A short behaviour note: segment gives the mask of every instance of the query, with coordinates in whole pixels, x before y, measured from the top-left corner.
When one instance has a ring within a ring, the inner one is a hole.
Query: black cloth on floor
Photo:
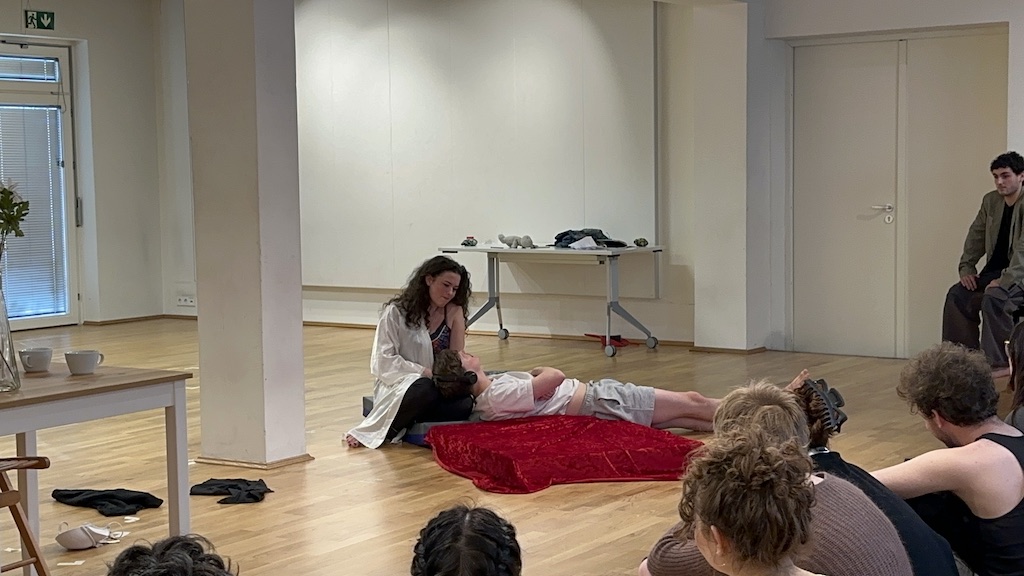
[[[192,486],[190,491],[190,495],[226,495],[227,497],[217,501],[221,504],[255,503],[263,500],[266,493],[274,492],[260,479],[255,481],[244,479],[210,479],[202,483]]]
[[[83,489],[54,489],[51,495],[58,502],[69,505],[94,508],[105,516],[121,516],[134,514],[145,508],[158,508],[163,504],[163,500],[149,493],[124,489],[101,490]]]

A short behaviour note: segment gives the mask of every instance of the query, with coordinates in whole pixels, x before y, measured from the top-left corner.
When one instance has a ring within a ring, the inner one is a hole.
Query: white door
[[[896,222],[896,182],[898,41],[796,47],[794,51],[793,146],[793,330],[795,349],[801,351],[891,357],[896,354]]]
[[[16,191],[29,202],[29,212],[22,225],[23,237],[8,237],[6,254],[0,264],[4,292],[12,328],[16,330],[79,323],[79,309],[77,269],[76,199],[73,176],[70,57],[69,49],[49,46],[10,44],[0,47],[0,178],[17,183]]]
[[[941,313],[946,291],[957,279],[957,267],[967,229],[977,212],[983,194],[994,188],[988,166],[993,158],[1006,150],[1008,35],[1003,29],[993,34],[908,40],[906,63],[906,164],[907,199],[900,204],[907,223],[906,270],[907,327],[905,352],[909,357],[941,340]]]

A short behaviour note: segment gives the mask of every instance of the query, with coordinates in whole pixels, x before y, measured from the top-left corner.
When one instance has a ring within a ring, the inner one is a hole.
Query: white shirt
[[[421,377],[425,369],[433,364],[433,350],[429,334],[425,326],[412,329],[407,326],[402,312],[392,303],[384,309],[376,329],[370,360],[370,372],[376,379],[374,385],[374,408],[361,423],[348,432],[366,447],[376,448],[383,444],[387,433],[396,415],[402,399],[411,384]],[[401,433],[394,441],[400,443]]]
[[[529,373],[511,371],[494,376],[489,387],[484,390],[476,399],[474,411],[482,420],[502,420],[541,415],[556,415],[565,414],[571,400],[580,384],[579,380],[567,378],[547,397],[535,399],[532,378]]]

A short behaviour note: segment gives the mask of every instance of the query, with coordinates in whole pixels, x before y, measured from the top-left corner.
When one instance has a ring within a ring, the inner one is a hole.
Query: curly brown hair
[[[678,508],[684,526],[676,536],[690,538],[697,528],[707,537],[712,525],[732,543],[736,562],[766,567],[775,567],[809,541],[811,534],[811,509],[814,504],[814,489],[809,480],[812,464],[803,447],[793,440],[778,444],[772,432],[755,425],[745,430],[735,429],[718,436],[703,447],[689,463],[683,481],[683,495]]]
[[[754,425],[761,427],[764,432],[774,437],[777,443],[794,439],[802,446],[806,446],[808,441],[808,432],[806,416],[792,395],[768,381],[762,380],[733,390],[724,397],[714,415],[713,422],[716,435]]]
[[[829,440],[834,434],[833,430],[828,426],[828,409],[824,400],[819,395],[814,393],[807,385],[802,385],[791,391],[806,416],[809,434],[808,448],[827,447]]]
[[[428,287],[426,281],[426,277],[435,277],[446,272],[452,272],[459,275],[461,279],[457,290],[450,303],[457,305],[462,308],[464,318],[468,319],[468,305],[472,293],[471,289],[470,274],[466,268],[448,256],[439,255],[431,258],[422,263],[410,276],[402,291],[386,302],[383,307],[393,304],[402,312],[407,326],[412,329],[427,325],[431,301]]]
[[[968,426],[979,424],[996,415],[998,396],[991,373],[992,369],[983,353],[949,342],[943,342],[920,353],[909,361],[901,373],[897,393],[900,398],[908,402],[912,408],[928,418],[937,412],[945,420],[955,425]]]
[[[459,376],[465,372],[458,350],[441,350],[436,356],[432,368],[432,373],[438,390],[445,398],[458,398],[470,395],[473,385],[464,381],[451,379],[448,378]]]

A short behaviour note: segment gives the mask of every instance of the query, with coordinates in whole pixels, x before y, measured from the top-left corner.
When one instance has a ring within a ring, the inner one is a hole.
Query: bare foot
[[[1002,368],[997,368],[992,371],[992,378],[995,379],[1010,377],[1011,373],[1011,369],[1008,367],[1004,367]]]
[[[351,448],[360,448],[365,446],[352,435],[346,435],[345,439],[348,447]]]
[[[810,378],[809,370],[803,369],[793,380],[785,389],[791,391],[798,389],[799,387],[803,385],[804,381]]]

